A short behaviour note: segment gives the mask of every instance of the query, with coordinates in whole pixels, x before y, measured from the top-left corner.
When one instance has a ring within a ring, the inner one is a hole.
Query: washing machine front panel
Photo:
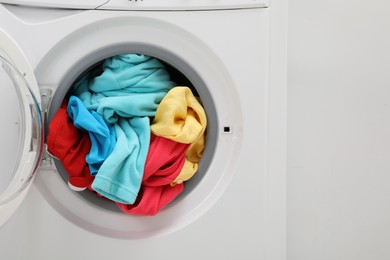
[[[268,169],[268,151],[276,153],[273,146],[268,143],[268,136],[281,137],[279,123],[270,128],[268,123],[275,121],[275,117],[269,117],[273,109],[279,109],[279,100],[267,83],[269,62],[267,48],[269,43],[267,25],[270,8],[217,11],[175,12],[66,11],[69,15],[62,15],[52,20],[54,9],[39,13],[46,18],[32,23],[19,13],[5,7],[0,9],[0,24],[13,32],[32,63],[41,89],[52,89],[54,94],[49,114],[53,113],[77,74],[98,60],[119,52],[138,50],[155,56],[183,69],[184,74],[195,82],[201,78],[207,88],[200,91],[202,98],[208,95],[214,104],[216,117],[211,120],[218,133],[214,136],[216,147],[212,151],[207,173],[194,187],[193,191],[155,217],[136,217],[113,211],[86,200],[70,190],[54,164],[50,167],[41,167],[34,182],[39,190],[33,189],[31,195],[13,220],[0,233],[3,243],[2,258],[8,259],[15,254],[9,245],[17,244],[30,249],[21,251],[19,259],[47,259],[49,255],[55,257],[60,252],[63,257],[72,258],[76,251],[77,257],[104,259],[126,255],[139,259],[179,259],[185,257],[189,259],[239,259],[263,259],[270,235],[274,234],[269,225],[273,216],[268,210],[279,206],[271,200],[265,205],[273,190],[281,187],[276,181],[271,188],[274,171]],[[31,35],[50,35],[45,42],[40,37],[31,37],[30,41],[23,41],[25,32]],[[149,238],[130,241],[109,238]],[[224,132],[224,126],[229,127],[231,131]],[[150,238],[169,233],[169,236]],[[19,8],[28,12],[30,8]],[[271,249],[279,250],[271,245]],[[273,162],[270,167],[275,168]]]
[[[0,176],[0,227],[10,218],[19,205],[28,191],[33,179],[40,160],[43,144],[43,124],[39,104],[39,93],[36,81],[30,66],[22,51],[11,37],[4,31],[0,29],[0,80],[2,87],[2,94],[0,97],[2,128],[0,158],[2,168],[2,172]]]
[[[121,53],[140,53],[155,57],[177,68],[192,82],[200,96],[208,117],[208,126],[206,148],[197,174],[186,185],[186,194],[155,216],[151,218],[129,216],[91,202],[88,197],[70,191],[63,179],[58,173],[56,168],[42,168],[37,183],[41,192],[50,203],[69,220],[81,227],[90,231],[107,236],[131,239],[149,237],[171,233],[189,224],[205,213],[219,198],[230,182],[239,157],[242,135],[242,125],[241,104],[234,83],[220,59],[199,39],[189,32],[173,24],[160,19],[124,15],[111,17],[87,24],[64,39],[43,59],[35,71],[41,88],[53,88],[54,94],[49,113],[49,122],[57,110],[72,84],[82,72],[103,59]],[[78,18],[97,17],[86,15]],[[76,49],[79,55],[72,55]],[[101,11],[94,11],[101,16]]]

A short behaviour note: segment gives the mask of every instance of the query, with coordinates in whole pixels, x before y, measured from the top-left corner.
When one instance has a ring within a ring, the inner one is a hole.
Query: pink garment
[[[147,158],[140,192],[135,203],[131,205],[119,203],[117,204],[121,210],[128,214],[145,215],[155,215],[182,192],[184,188],[183,184],[178,184],[174,186],[170,185],[173,181],[180,173],[184,165],[186,158],[186,152],[189,145],[176,142],[165,138],[152,135],[151,138],[151,142]]]
[[[86,162],[86,156],[89,152],[91,147],[91,142],[87,133],[82,132],[74,126],[73,121],[68,116],[66,111],[67,105],[67,100],[65,100],[49,125],[49,133],[47,139],[47,143],[49,152],[59,159],[62,163],[69,176],[68,183],[71,189],[78,191],[84,190],[86,188],[91,184],[94,178],[90,174],[89,166]]]

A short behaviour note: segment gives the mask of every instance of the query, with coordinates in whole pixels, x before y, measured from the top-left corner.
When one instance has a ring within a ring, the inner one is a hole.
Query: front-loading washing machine
[[[274,0],[271,4],[268,0],[174,1],[90,0],[86,1],[37,0],[0,0],[0,41],[2,125],[1,143],[0,224],[0,258],[5,259],[80,259],[85,258],[104,259],[108,258],[163,259],[215,259],[282,259],[284,255],[284,230],[285,108],[285,41],[286,1]],[[207,127],[203,154],[196,174],[184,184],[184,191],[155,216],[137,216],[125,214],[109,201],[88,190],[77,192],[69,188],[66,169],[47,149],[48,127],[80,76],[112,57],[129,53],[151,57],[163,63],[171,72],[172,80],[191,89],[203,106],[207,117]]]

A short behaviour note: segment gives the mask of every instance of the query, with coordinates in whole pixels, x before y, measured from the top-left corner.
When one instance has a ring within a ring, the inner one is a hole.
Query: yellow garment
[[[173,87],[167,94],[158,106],[154,120],[151,126],[151,130],[153,134],[181,143],[191,144],[187,150],[186,155],[187,160],[185,166],[182,171],[172,184],[176,183],[178,181],[186,181],[194,175],[198,167],[197,164],[201,159],[204,148],[205,139],[204,135],[207,124],[207,119],[204,109],[193,94],[190,88],[186,87]]]
[[[198,168],[198,163],[191,162],[187,158],[182,169],[178,176],[175,179],[171,184],[171,186],[182,183],[183,181],[187,181],[188,180],[197,172]]]

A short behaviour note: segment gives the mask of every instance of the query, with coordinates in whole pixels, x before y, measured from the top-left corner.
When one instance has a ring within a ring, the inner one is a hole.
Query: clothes
[[[170,77],[163,64],[156,59],[145,55],[131,54],[115,56],[104,61],[101,70],[103,71],[98,76],[96,71],[92,71],[82,76],[82,78],[75,83],[73,93],[80,98],[89,110],[95,110],[104,117],[107,122],[114,123],[118,120],[118,116],[123,117],[146,116],[153,117],[158,106],[161,101],[166,94],[176,83],[170,81]]]
[[[179,175],[173,180],[171,184],[172,186],[183,183],[183,182],[188,180],[192,178],[194,174],[198,171],[198,163],[194,163],[187,159],[186,159],[182,169]]]
[[[67,111],[70,119],[72,119],[75,126],[80,129],[87,131],[89,135],[92,144],[91,149],[89,153],[86,158],[87,163],[89,164],[91,175],[96,175],[99,169],[108,156],[110,155],[116,143],[116,135],[114,127],[110,125],[108,125],[100,115],[94,111],[88,111],[80,99],[74,96],[71,96],[68,104]]]
[[[92,185],[93,189],[104,196],[117,202],[128,204],[134,203],[141,184],[145,162],[150,141],[150,122],[148,117],[153,117],[161,100],[174,85],[163,64],[156,59],[143,55],[128,54],[115,56],[104,61],[101,67],[95,71],[91,71],[82,76],[74,85],[73,94],[80,98],[88,110],[95,110],[109,123],[114,125],[117,138],[117,142],[112,153],[101,166]]]
[[[141,190],[136,201],[133,205],[125,205],[117,202],[117,204],[121,210],[128,214],[145,215],[155,215],[163,208],[177,197],[184,189],[183,185],[169,186],[180,173],[185,163],[185,153],[190,144],[183,144],[164,138],[153,135],[151,137],[151,142],[145,166]]]
[[[84,190],[86,188],[91,184],[94,178],[91,176],[89,168],[86,162],[86,157],[90,150],[91,144],[88,134],[81,131],[75,127],[72,120],[68,116],[66,111],[67,103],[65,99],[60,108],[52,120],[49,125],[49,131],[47,139],[48,151],[59,159],[62,163],[65,169],[69,175],[68,184],[71,189],[78,191]]]
[[[186,181],[194,175],[198,168],[198,163],[202,156],[205,140],[204,135],[207,124],[207,120],[205,112],[203,108],[193,94],[189,87],[175,87],[168,92],[158,107],[151,129],[152,133],[158,136],[164,137],[178,142],[191,144],[186,153],[187,162],[186,163],[186,169],[193,169],[192,173],[187,171],[180,174],[172,183],[172,185]]]
[[[142,182],[142,185],[151,186],[158,186],[169,185],[174,181],[181,171],[185,163],[186,158],[185,157],[189,144],[185,144],[176,142],[165,138],[156,136],[152,134],[151,137],[151,142],[148,153],[146,161],[144,174]]]
[[[114,125],[117,137],[117,142],[110,156],[104,162],[100,168],[91,187],[97,192],[106,197],[116,202],[127,204],[131,204],[135,202],[139,191],[143,175],[146,158],[148,151],[150,139],[150,132],[145,130],[149,124],[149,117],[136,117],[129,119],[123,118],[119,118],[118,122]]]
[[[129,214],[145,216],[154,216],[159,212],[171,202],[182,192],[184,188],[184,184],[177,184],[179,185],[172,186],[168,185],[155,187],[145,186],[140,190],[139,197],[133,205],[129,205],[117,203],[118,206],[124,213]]]

